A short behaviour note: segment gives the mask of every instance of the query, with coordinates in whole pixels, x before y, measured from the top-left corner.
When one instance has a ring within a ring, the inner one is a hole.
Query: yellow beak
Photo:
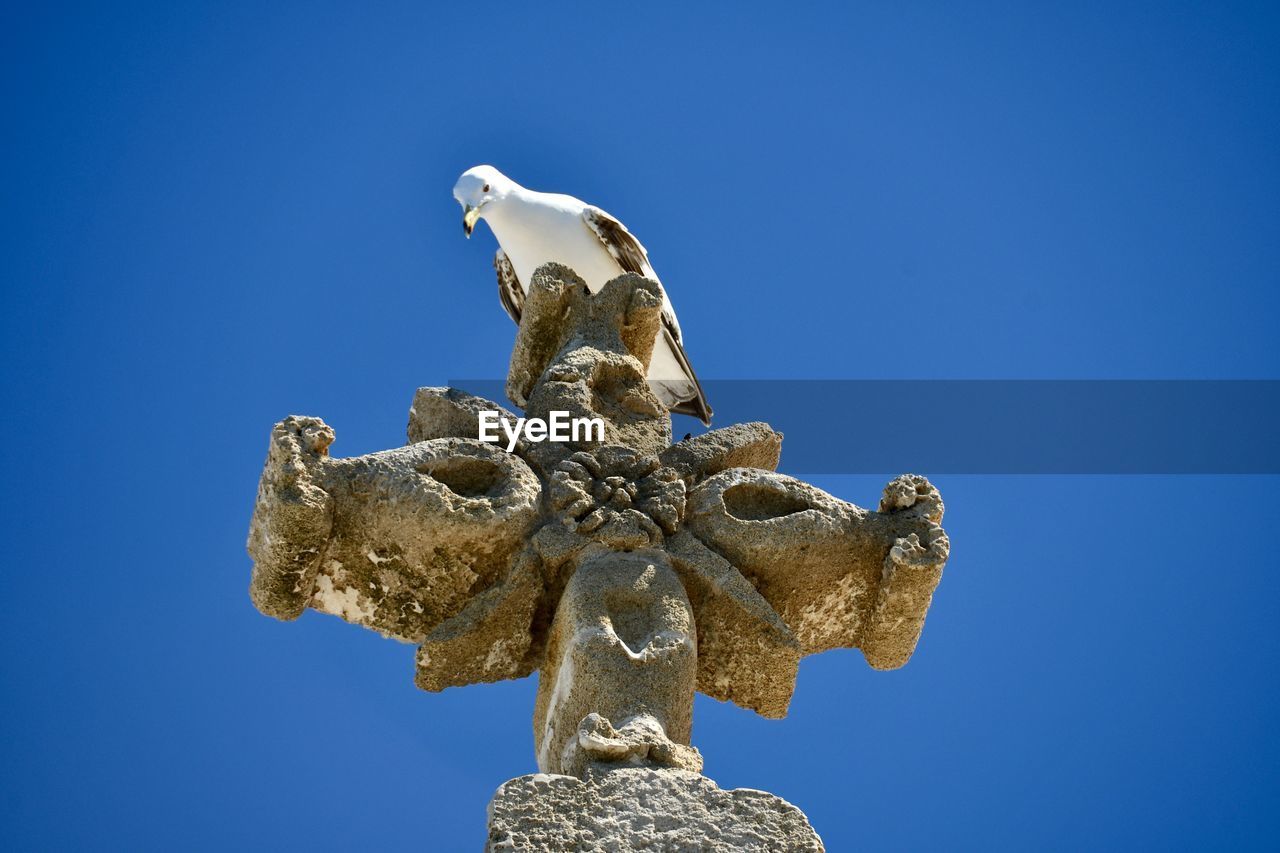
[[[480,215],[480,211],[479,207],[472,207],[468,205],[464,205],[463,225],[465,234],[469,238]]]

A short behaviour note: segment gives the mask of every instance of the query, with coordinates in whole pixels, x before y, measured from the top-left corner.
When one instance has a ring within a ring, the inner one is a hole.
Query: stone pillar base
[[[737,851],[799,851],[823,853],[822,841],[799,809],[775,795],[751,789],[722,790],[707,777],[685,770],[624,767],[604,771],[592,770],[585,780],[566,775],[534,774],[517,777],[500,786],[489,806],[487,851],[704,851],[710,853]]]

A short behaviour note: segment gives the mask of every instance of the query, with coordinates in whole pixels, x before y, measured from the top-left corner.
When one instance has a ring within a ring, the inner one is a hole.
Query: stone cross
[[[503,407],[451,388],[419,388],[410,411],[407,446],[352,458],[329,457],[334,431],[318,418],[292,416],[274,426],[250,530],[251,598],[262,613],[289,621],[310,607],[416,645],[416,684],[427,691],[540,674],[533,728],[540,771],[583,778],[612,768],[673,768],[700,773],[703,759],[690,742],[694,691],[776,718],[786,716],[800,657],[834,648],[859,648],[872,668],[901,667],[913,652],[948,553],[940,494],[921,476],[905,475],[887,484],[877,512],[859,508],[776,470],[783,437],[762,422],[729,426],[672,444],[670,417],[644,379],[660,320],[661,297],[654,282],[624,274],[593,295],[569,268],[548,263],[533,278],[511,358],[506,393],[530,417],[548,418],[552,410],[604,420],[604,441],[519,442],[512,452],[477,439],[479,412]]]

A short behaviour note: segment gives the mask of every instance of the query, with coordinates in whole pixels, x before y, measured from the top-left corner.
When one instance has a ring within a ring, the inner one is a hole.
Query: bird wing
[[[493,263],[496,272],[500,299],[502,306],[517,325],[519,325],[525,298],[525,293],[512,264],[503,250],[499,248],[495,255]]]
[[[586,206],[582,215],[583,220],[623,270],[643,276],[661,284],[649,261],[646,250],[636,237],[618,220],[599,208]],[[696,396],[671,407],[671,411],[697,417],[706,425],[710,425],[712,412],[700,383],[683,348],[681,330],[668,300],[664,299],[662,314],[662,332],[679,365],[694,386]]]
[[[586,205],[581,216],[587,225],[597,236],[624,271],[652,278],[653,272],[645,248],[626,228],[620,221],[598,208]]]
[[[650,263],[645,249],[635,236],[631,234],[621,222],[601,209],[587,205],[582,214],[583,221],[597,237],[624,272],[630,272],[660,282]],[[668,300],[664,299],[663,312],[664,324],[671,326],[676,343],[681,342],[681,333],[678,322]]]

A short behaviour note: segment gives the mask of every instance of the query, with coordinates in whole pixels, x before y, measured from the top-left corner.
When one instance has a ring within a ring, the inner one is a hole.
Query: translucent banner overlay
[[[782,467],[791,474],[878,474],[911,471],[933,474],[1280,474],[1280,380],[711,380],[703,385],[715,412],[713,427],[763,420],[784,434]],[[509,406],[499,380],[456,380],[450,385]],[[677,416],[673,427],[677,438],[704,430],[696,420]]]

